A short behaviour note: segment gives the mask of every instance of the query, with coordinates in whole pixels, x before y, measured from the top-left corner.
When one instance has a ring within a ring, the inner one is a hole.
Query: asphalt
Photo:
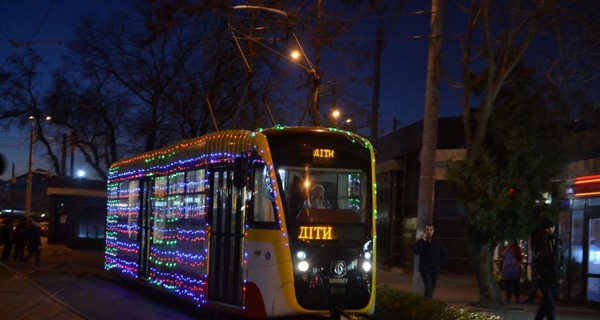
[[[98,250],[73,250],[63,245],[43,243],[43,247],[40,267],[34,267],[33,256],[24,267],[14,260],[0,262],[0,320],[27,319],[109,319],[126,318],[130,320],[137,319],[205,319],[205,317],[183,311],[177,306],[161,298],[161,303],[146,294],[138,292],[114,279],[103,270],[103,252]],[[507,320],[533,319],[539,303],[539,297],[535,304],[515,303],[508,304],[502,309],[486,309],[475,306],[479,299],[478,289],[474,276],[469,275],[441,273],[433,298],[454,306],[468,308],[495,315]],[[413,285],[413,274],[411,270],[381,267],[378,271],[377,280],[379,285],[387,285],[397,289],[411,292]],[[587,308],[557,300],[556,319],[577,320],[600,319],[600,310]],[[525,293],[521,298],[527,298]]]

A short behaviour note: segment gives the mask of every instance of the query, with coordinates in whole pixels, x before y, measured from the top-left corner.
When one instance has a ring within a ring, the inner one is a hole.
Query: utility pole
[[[416,239],[421,238],[423,229],[427,223],[433,223],[435,176],[435,157],[437,148],[439,93],[441,66],[442,33],[444,20],[444,0],[432,0],[431,19],[431,35],[428,58],[426,86],[425,108],[423,124],[422,145],[420,155],[420,171]],[[423,292],[423,286],[419,271],[419,257],[415,255],[413,274],[413,288],[415,292]]]
[[[322,0],[318,0],[317,4],[315,41],[315,62],[313,70],[314,74],[314,77],[311,90],[311,99],[309,109],[311,117],[313,122],[312,125],[318,126],[322,125],[321,121],[321,117],[319,109],[319,99],[321,82],[320,75],[321,49],[321,22],[323,6],[322,4]]]
[[[30,117],[31,124],[30,135],[29,151],[28,168],[28,172],[27,176],[25,208],[25,217],[28,219],[31,213],[32,190],[33,176],[32,168],[33,160],[33,152],[34,148],[33,147],[35,138],[34,137],[35,134],[34,129],[34,124],[35,118]]]
[[[374,143],[378,136],[379,102],[380,87],[381,69],[381,60],[383,49],[383,41],[382,36],[383,30],[382,26],[378,26],[376,33],[375,57],[374,70],[373,96],[372,101],[371,129],[370,138],[371,142]]]
[[[67,134],[65,133],[63,133],[62,137],[62,141],[61,160],[61,171],[58,176],[64,178],[66,175],[66,163],[67,143]]]

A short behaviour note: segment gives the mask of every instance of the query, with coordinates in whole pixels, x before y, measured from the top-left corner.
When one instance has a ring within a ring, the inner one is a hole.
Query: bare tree
[[[107,174],[106,170],[119,156],[119,142],[123,141],[124,129],[126,123],[135,119],[128,118],[134,116],[127,112],[135,103],[128,92],[110,82],[101,74],[90,75],[84,82],[76,72],[73,74],[67,68],[54,72],[52,86],[44,101],[50,113],[54,116],[54,123],[61,126],[67,136],[73,152],[75,148],[83,155],[86,162],[94,169],[98,176],[105,178]]]
[[[463,98],[463,107],[467,144],[467,156],[475,159],[481,151],[487,128],[497,97],[507,78],[523,58],[535,36],[545,27],[544,19],[550,15],[555,1],[539,1],[527,3],[521,1],[511,2],[494,2],[490,0],[472,0],[471,5],[467,10],[469,18],[466,34],[462,42],[463,53],[462,57],[464,93]],[[482,92],[477,113],[477,123],[473,132],[471,125],[473,118],[471,111],[473,107],[473,98],[478,92]],[[485,66],[479,73],[476,64],[485,61]],[[495,12],[494,16],[502,19],[492,21],[490,14],[491,10]]]
[[[9,126],[14,123],[23,128],[29,128],[35,132],[32,143],[40,142],[45,146],[46,152],[49,159],[56,172],[60,172],[60,161],[49,140],[45,133],[45,119],[49,114],[45,108],[43,103],[42,78],[41,74],[44,66],[43,58],[37,54],[34,50],[28,49],[22,54],[16,54],[10,57],[4,66],[4,70],[0,72],[4,76],[0,84],[0,97],[3,102],[0,106],[0,118]]]

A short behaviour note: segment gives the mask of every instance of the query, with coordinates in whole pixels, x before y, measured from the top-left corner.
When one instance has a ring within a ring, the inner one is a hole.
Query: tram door
[[[151,215],[153,211],[153,207],[151,199],[152,197],[153,180],[148,179],[141,182],[141,199],[139,229],[140,256],[139,258],[140,264],[139,275],[142,277],[147,277],[149,273],[148,261],[149,257],[152,235]]]
[[[210,181],[212,193],[210,217],[211,230],[210,237],[209,268],[209,285],[208,300],[241,306],[242,302],[243,233],[244,213],[243,208],[244,198],[241,189],[233,187],[233,177],[234,171],[232,167],[217,167],[212,169],[212,177]]]

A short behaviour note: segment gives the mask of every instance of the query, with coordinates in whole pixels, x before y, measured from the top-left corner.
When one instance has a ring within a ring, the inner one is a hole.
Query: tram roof
[[[199,137],[183,140],[168,146],[139,154],[132,157],[114,162],[111,166],[109,172],[109,179],[119,176],[132,176],[145,175],[152,172],[163,172],[189,166],[192,163],[198,163],[205,159],[228,158],[238,156],[244,151],[257,150],[266,146],[266,136],[272,137],[293,136],[299,137],[304,136],[305,139],[314,139],[320,135],[326,135],[333,138],[337,136],[340,142],[353,143],[357,142],[370,149],[372,146],[368,140],[354,133],[333,128],[317,127],[292,127],[278,126],[271,128],[256,131],[244,130],[226,130],[209,133]]]
[[[126,172],[130,175],[143,174],[154,171],[164,171],[170,168],[182,167],[191,162],[197,162],[203,159],[223,157],[228,157],[232,155],[239,155],[242,151],[251,150],[254,148],[261,136],[264,140],[264,135],[254,131],[244,130],[224,130],[206,134],[199,137],[187,139],[165,147],[142,153],[132,157],[114,162],[111,166],[109,172],[109,176],[120,175]]]

